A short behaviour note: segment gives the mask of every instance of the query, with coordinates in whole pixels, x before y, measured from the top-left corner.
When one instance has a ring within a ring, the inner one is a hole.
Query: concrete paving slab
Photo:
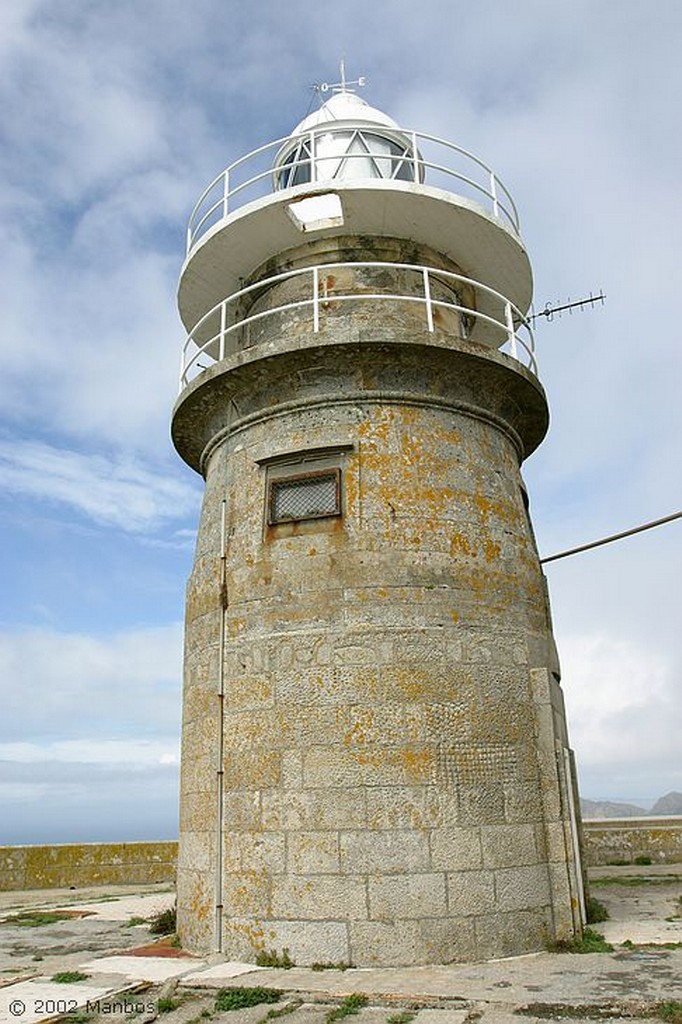
[[[78,961],[94,956],[100,951],[104,954],[138,945],[149,936],[148,930],[126,929],[120,923],[88,918],[63,921],[40,927],[23,927],[13,924],[1,924],[0,929],[0,976],[11,976],[20,972],[44,974],[48,972],[47,965],[41,962],[49,960],[50,973],[78,966]]]
[[[448,1009],[426,1008],[418,1011],[414,1019],[414,1024],[462,1024],[470,1011],[467,1009]]]
[[[103,901],[130,895],[145,895],[164,894],[170,897],[171,901],[175,898],[173,887],[164,882],[155,884],[117,885],[95,886],[78,888],[66,888],[23,890],[9,890],[0,892],[0,915],[25,909],[44,907],[54,908],[58,906],[64,908],[77,904]]]
[[[649,1001],[653,999],[669,1000],[682,998],[682,949],[650,951],[647,970],[643,970],[642,951],[630,950],[585,955],[544,953],[472,965],[454,965],[408,968],[349,969],[345,971],[313,971],[307,968],[265,969],[258,975],[258,984],[282,989],[288,993],[312,993],[343,997],[354,992],[377,996],[389,996],[396,1001],[430,997],[436,999],[524,1005],[530,1002],[585,1005],[624,998]],[[200,973],[193,975],[192,986],[228,987],[235,982],[216,965],[203,983]],[[186,979],[180,979],[180,985],[188,984]]]
[[[677,924],[669,924],[665,922],[650,922],[640,921],[634,929],[631,921],[609,920],[601,923],[595,927],[604,935],[606,941],[614,945],[629,941],[635,944],[652,944],[659,945],[669,943],[682,943],[682,920]]]
[[[215,979],[218,983],[218,987],[222,987],[224,981],[247,974],[265,971],[269,969],[257,965],[233,961],[229,961],[206,968],[193,971],[183,976],[182,985],[192,985],[194,981],[203,986],[212,985]]]
[[[0,1023],[5,1024],[29,1024],[54,1017],[61,1013],[74,1012],[88,1003],[103,999],[114,991],[110,985],[93,983],[61,984],[42,979],[33,981],[22,982],[0,989]]]
[[[56,907],[55,909],[67,909],[71,911],[82,911],[91,916],[95,916],[103,920],[126,922],[135,917],[141,917],[148,919],[168,909],[172,909],[175,901],[174,893],[158,893],[160,894],[126,895],[98,902],[88,901],[80,903],[70,903],[63,907]]]
[[[670,865],[667,872],[660,871],[650,876],[614,874],[601,876],[593,881],[591,892],[609,911],[609,919],[594,926],[612,943],[621,943],[627,940],[636,944],[682,942],[682,876],[670,875]]]
[[[179,978],[191,972],[195,972],[200,965],[197,961],[186,959],[171,959],[163,957],[142,957],[118,955],[91,960],[80,965],[80,969],[85,972],[96,973],[103,973],[121,975],[129,980],[153,982],[161,982],[173,978]]]

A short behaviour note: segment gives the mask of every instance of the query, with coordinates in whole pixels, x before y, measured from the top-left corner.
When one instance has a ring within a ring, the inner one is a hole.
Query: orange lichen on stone
[[[396,673],[397,678],[397,682],[402,692],[407,696],[413,698],[418,698],[424,696],[427,684],[431,678],[429,673],[412,668],[410,669],[398,669]]]
[[[456,532],[451,536],[450,547],[450,554],[454,557],[459,553],[469,555],[472,553],[470,544],[468,538],[460,532]]]
[[[490,562],[499,557],[501,550],[501,545],[489,538],[484,541],[483,547],[485,554],[486,560]]]
[[[200,881],[196,880],[192,882],[188,903],[189,914],[202,922],[207,919],[212,909],[211,904]]]
[[[434,762],[433,754],[428,750],[415,751],[410,749],[407,749],[401,752],[400,759],[412,781],[421,782],[429,778]]]
[[[343,741],[346,746],[355,745],[363,745],[367,743],[367,733],[359,723],[354,723],[352,727],[344,733]]]
[[[262,922],[244,922],[231,920],[229,924],[229,930],[238,935],[246,939],[254,951],[260,951],[266,948],[266,932]],[[271,932],[269,937],[274,937],[274,932]]]
[[[369,415],[358,426],[358,433],[360,437],[370,437],[387,443],[389,434],[390,428],[395,418],[395,410],[391,408],[382,408],[378,410],[373,409]]]

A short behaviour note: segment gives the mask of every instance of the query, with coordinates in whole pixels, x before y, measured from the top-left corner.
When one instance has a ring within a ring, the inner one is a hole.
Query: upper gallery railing
[[[368,164],[373,164],[368,176],[374,179],[428,184],[478,202],[491,214],[519,233],[518,213],[511,194],[491,168],[475,155],[447,141],[427,133],[389,128],[364,122],[342,122],[337,126],[327,123],[304,133],[275,140],[246,154],[223,170],[202,193],[190,216],[187,233],[187,253],[216,224],[242,205],[276,191],[305,182],[313,185],[336,180],[360,180]],[[355,151],[322,155],[324,147],[320,143],[336,133],[345,140],[352,136],[357,140]]]

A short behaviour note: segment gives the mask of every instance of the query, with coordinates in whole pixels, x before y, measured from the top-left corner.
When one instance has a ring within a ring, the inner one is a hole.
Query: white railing
[[[332,159],[316,159],[316,139],[334,132],[334,125],[327,123],[308,132],[275,140],[250,152],[231,164],[209,184],[199,198],[190,216],[187,233],[187,253],[216,224],[236,209],[279,188],[286,171],[289,179],[298,167],[310,171],[309,186],[322,184],[316,173],[319,166],[331,163],[344,164],[357,160],[367,161],[371,153],[345,153]],[[382,165],[391,164],[393,174],[382,180],[424,182],[476,200],[495,217],[503,221],[518,233],[519,229],[518,213],[511,194],[491,168],[475,155],[448,141],[426,133],[400,129],[386,129],[366,123],[351,124],[344,122],[336,129],[340,134],[355,130],[394,141],[399,138],[405,147],[402,153],[377,153],[376,158]],[[283,146],[291,153],[300,151],[304,143],[310,154],[297,158],[291,156],[281,159]],[[344,180],[338,176],[328,181]]]
[[[496,347],[506,352],[537,375],[534,335],[525,315],[503,295],[488,286],[459,274],[423,265],[367,261],[327,263],[285,272],[258,281],[228,296],[202,317],[190,333],[182,349],[180,380],[181,390],[206,369],[254,343],[251,339],[244,340],[243,336],[250,326],[279,313],[296,310],[310,310],[310,328],[314,334],[323,329],[326,312],[337,304],[344,303],[388,301],[423,306],[425,328],[430,334],[436,330],[436,311],[441,310],[459,314],[464,324],[475,324],[465,335],[476,333],[485,333],[487,347]],[[335,270],[373,268],[413,272],[418,275],[421,290],[419,294],[366,291],[336,292],[327,288],[327,272]],[[293,279],[301,279],[304,286],[304,297],[272,306],[254,313],[241,315],[240,306],[258,297],[258,293]],[[453,301],[433,297],[434,284],[442,288],[443,283],[464,286],[480,296],[480,302],[489,312]]]

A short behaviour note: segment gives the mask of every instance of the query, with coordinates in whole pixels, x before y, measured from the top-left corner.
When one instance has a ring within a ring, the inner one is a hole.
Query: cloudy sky
[[[334,78],[343,53],[351,75],[368,75],[365,97],[404,124],[448,138],[488,159],[510,188],[520,209],[523,234],[534,263],[537,307],[605,289],[606,307],[538,326],[539,364],[552,407],[551,435],[525,466],[539,546],[545,555],[681,509],[680,460],[682,333],[680,329],[682,10],[679,0],[421,0],[344,0],[343,4],[227,0],[8,0],[0,6],[0,159],[1,163],[0,504],[2,559],[0,622],[0,843],[173,837],[177,828],[177,778],[183,602],[202,485],[172,451],[167,431],[183,337],[174,302],[187,216],[204,185],[236,156],[284,134],[308,111],[313,82]],[[650,799],[681,786],[682,522],[547,567],[572,734],[584,796]]]

